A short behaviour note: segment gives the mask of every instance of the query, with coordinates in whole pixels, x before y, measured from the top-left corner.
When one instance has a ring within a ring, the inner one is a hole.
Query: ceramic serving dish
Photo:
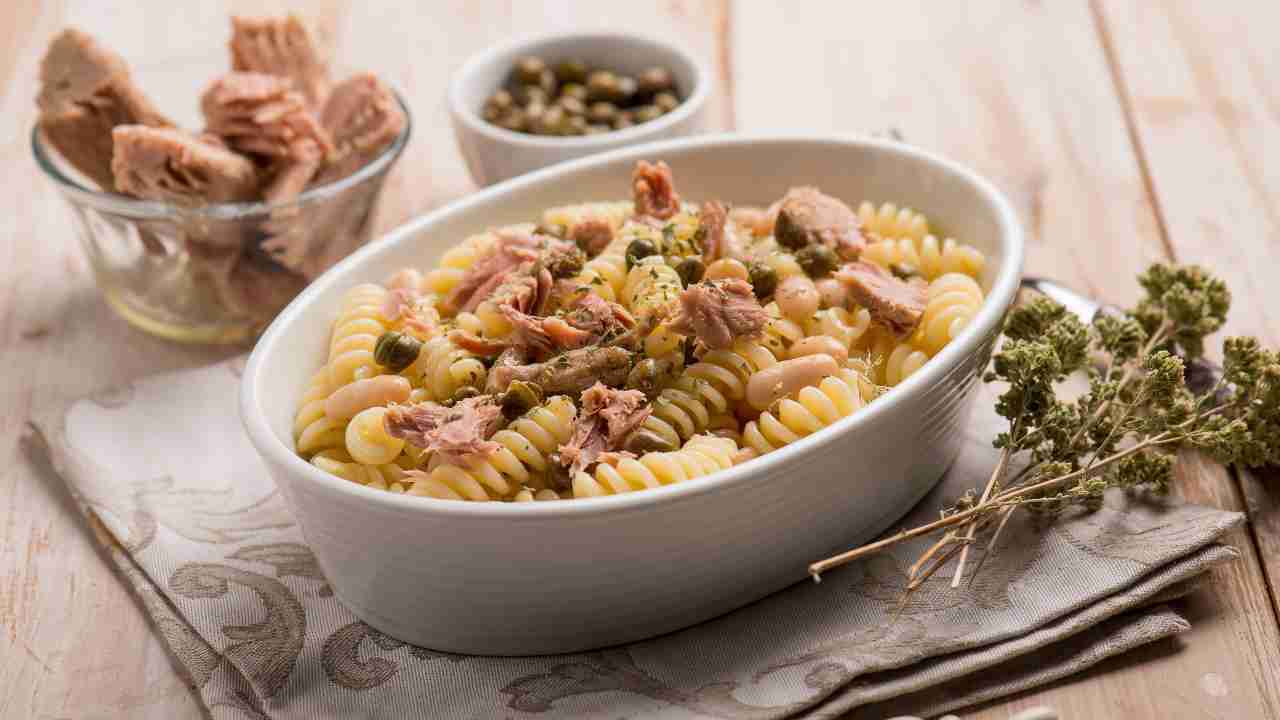
[[[618,148],[699,133],[705,128],[711,77],[706,64],[688,50],[670,42],[631,33],[606,31],[558,33],[521,39],[487,50],[472,57],[454,74],[447,95],[455,135],[473,180],[483,187],[562,161],[579,158]],[[633,75],[655,65],[671,70],[683,101],[673,111],[654,120],[621,130],[591,136],[551,137],[513,132],[487,122],[480,115],[485,100],[505,82],[516,60],[533,54],[552,62],[568,58],[579,58],[593,66]]]
[[[1023,257],[1023,234],[1008,201],[989,182],[953,162],[899,143],[856,138],[706,136],[629,148],[545,169],[486,190],[417,219],[354,254],[314,282],[276,320],[257,344],[243,377],[241,409],[248,433],[284,493],[335,592],[357,616],[391,636],[422,646],[461,653],[516,655],[576,651],[631,641],[678,629],[729,611],[805,578],[807,564],[885,531],[932,488],[959,452],[960,425],[1018,283]],[[711,476],[653,490],[602,498],[518,505],[434,500],[370,489],[322,472],[294,454],[290,427],[307,379],[322,363],[332,322],[344,291],[361,282],[380,281],[404,266],[430,267],[447,247],[483,228],[530,220],[547,206],[627,197],[632,166],[637,159],[666,160],[684,197],[766,205],[794,185],[814,185],[849,202],[890,200],[921,209],[949,235],[966,240],[988,254],[985,306],[972,323],[923,369],[858,413],[779,451]]]

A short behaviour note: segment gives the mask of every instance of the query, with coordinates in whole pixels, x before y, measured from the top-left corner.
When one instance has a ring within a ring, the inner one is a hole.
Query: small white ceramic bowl
[[[710,90],[710,73],[702,60],[676,45],[640,35],[614,32],[576,32],[544,35],[522,39],[484,51],[470,58],[455,75],[448,90],[448,103],[457,140],[474,182],[483,187],[559,162],[645,142],[681,137],[701,132],[705,126],[707,102]],[[485,121],[479,114],[487,98],[505,82],[516,59],[535,54],[551,63],[568,58],[580,58],[589,65],[633,75],[653,66],[667,67],[673,74],[683,102],[673,111],[647,123],[599,135],[572,137],[547,137],[510,131]]]
[[[1009,203],[996,188],[967,169],[918,149],[888,141],[852,138],[707,136],[620,150],[539,171],[463,199],[412,222],[349,257],[313,283],[277,319],[257,344],[243,376],[241,408],[247,432],[282,490],[335,592],[356,615],[389,635],[426,647],[465,653],[518,655],[577,651],[655,636],[719,615],[805,578],[807,564],[870,538],[888,528],[931,489],[958,454],[961,422],[1019,280],[1023,254],[1023,234]],[[485,228],[534,219],[544,207],[627,196],[632,165],[639,159],[667,161],[683,198],[765,205],[795,185],[813,185],[846,200],[892,201],[920,209],[949,234],[972,243],[988,255],[986,305],[967,328],[921,370],[859,413],[764,457],[704,478],[621,496],[533,504],[471,503],[392,494],[344,481],[312,466],[293,452],[291,425],[306,381],[323,364],[330,328],[345,291],[362,282],[378,282],[405,266],[431,267],[446,248]]]

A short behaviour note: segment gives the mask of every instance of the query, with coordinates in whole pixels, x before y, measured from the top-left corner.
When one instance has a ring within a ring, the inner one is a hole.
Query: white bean
[[[803,322],[811,318],[818,310],[820,297],[813,281],[803,275],[791,275],[782,281],[775,292],[775,299],[779,309],[785,317],[796,322]]]
[[[753,374],[748,381],[746,397],[752,407],[762,410],[777,400],[810,385],[815,385],[824,377],[836,374],[838,370],[837,362],[827,354],[816,354],[783,361]]]
[[[412,388],[408,379],[397,375],[383,375],[352,382],[338,389],[325,400],[324,407],[326,416],[331,420],[338,421],[348,420],[367,408],[403,402],[409,398]]]
[[[838,280],[833,277],[828,277],[816,281],[815,285],[820,297],[821,306],[825,308],[832,307],[844,307],[846,302],[847,296],[845,288]]]
[[[806,337],[794,343],[789,349],[789,358],[793,359],[811,355],[824,354],[833,358],[837,364],[842,365],[848,360],[848,349],[838,339],[824,335],[816,335],[814,336]]]
[[[703,278],[710,280],[735,278],[746,281],[749,279],[749,272],[745,264],[738,260],[730,258],[722,258],[710,264],[706,270]]]

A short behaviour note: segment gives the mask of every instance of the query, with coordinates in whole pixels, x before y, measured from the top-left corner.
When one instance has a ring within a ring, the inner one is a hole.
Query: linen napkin
[[[1244,518],[1238,513],[1113,494],[1096,513],[1077,513],[1048,522],[1016,513],[998,552],[986,560],[976,580],[955,590],[940,576],[901,604],[906,571],[924,545],[912,542],[825,575],[821,585],[806,581],[704,624],[658,638],[594,652],[531,658],[470,657],[406,645],[363,624],[338,602],[239,424],[236,398],[242,359],[156,377],[102,392],[46,413],[39,425],[59,473],[215,718],[323,718],[327,717],[737,719],[930,716],[1067,677],[1117,653],[1185,631],[1189,624],[1165,603],[1188,591],[1207,569],[1236,555],[1215,541]],[[989,441],[1001,425],[986,396],[976,403],[964,452],[936,490],[903,520],[902,526],[932,520],[939,508],[985,479],[996,458]]]

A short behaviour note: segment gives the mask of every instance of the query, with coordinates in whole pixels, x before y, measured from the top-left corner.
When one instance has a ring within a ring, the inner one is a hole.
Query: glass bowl
[[[32,130],[31,145],[37,164],[66,200],[99,287],[109,305],[129,323],[149,333],[174,340],[195,343],[239,343],[256,335],[311,280],[369,240],[374,213],[385,179],[411,137],[412,117],[403,96],[395,94],[407,121],[403,132],[385,151],[354,174],[335,182],[309,189],[291,201],[271,204],[261,202],[221,203],[192,207],[138,199],[97,189],[80,175],[44,138],[38,126]]]

